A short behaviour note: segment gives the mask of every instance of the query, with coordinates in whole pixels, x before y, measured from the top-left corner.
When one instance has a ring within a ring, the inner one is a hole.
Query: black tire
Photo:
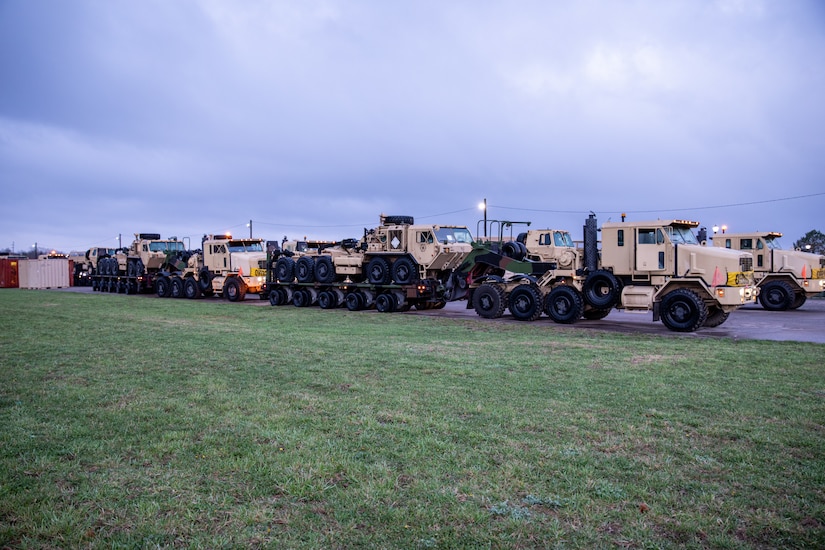
[[[293,294],[293,305],[296,307],[306,307],[310,306],[312,301],[312,297],[310,293],[305,289],[297,289]]]
[[[182,298],[184,295],[184,286],[183,281],[180,276],[175,275],[170,277],[170,296],[174,298]]]
[[[590,309],[583,312],[583,318],[587,320],[600,320],[606,317],[611,311],[611,309]]]
[[[321,309],[330,309],[334,308],[337,304],[335,295],[330,291],[322,291],[317,295],[317,300],[318,304]]]
[[[145,266],[141,259],[137,259],[134,264],[135,268],[135,276],[138,277],[143,276],[145,273]]]
[[[563,285],[552,289],[545,299],[544,310],[547,315],[557,323],[566,324],[571,324],[576,322],[583,315],[584,303],[581,295],[576,289]]]
[[[794,292],[790,284],[784,281],[770,281],[761,287],[759,295],[759,300],[764,309],[771,311],[784,311],[788,309],[793,305],[794,297]]]
[[[310,283],[315,281],[315,263],[312,257],[306,256],[301,256],[295,263],[295,276],[298,282],[305,283]]]
[[[722,324],[728,319],[729,313],[724,311],[720,307],[714,306],[709,308],[707,317],[703,325],[704,327],[711,328],[716,327]]]
[[[412,260],[407,257],[400,257],[392,264],[391,271],[391,277],[394,282],[401,285],[411,284],[418,273]]]
[[[488,283],[483,283],[474,291],[472,300],[473,306],[477,314],[484,318],[498,318],[502,316],[505,308],[505,301],[504,292],[499,286]]]
[[[211,295],[212,291],[212,278],[211,274],[208,269],[204,268],[199,271],[197,284],[199,288],[201,294],[207,295]]]
[[[128,261],[127,259],[127,276],[130,277],[134,277],[136,276],[135,269],[135,265],[134,261]]]
[[[504,244],[502,248],[502,253],[503,255],[514,259],[518,261],[523,260],[526,254],[526,247],[521,243],[515,241],[511,241]]]
[[[276,288],[271,290],[270,289],[269,298],[270,304],[273,306],[281,306],[286,304],[287,300],[287,296],[285,290],[281,288]]]
[[[183,289],[183,295],[188,299],[195,299],[200,298],[201,294],[201,290],[199,284],[193,277],[188,277],[184,280]]]
[[[223,288],[223,295],[228,301],[233,302],[243,301],[245,297],[245,292],[241,284],[234,276],[226,281]]]
[[[541,316],[542,310],[542,300],[540,292],[534,287],[530,285],[520,285],[511,291],[508,301],[508,308],[512,316],[516,319],[522,321],[535,321]]]
[[[295,263],[293,259],[288,257],[282,257],[277,260],[275,267],[275,276],[278,281],[286,283],[291,283],[294,279]]]
[[[317,281],[323,284],[328,284],[334,282],[336,273],[331,256],[320,256],[316,258],[314,267],[315,277]]]
[[[390,283],[390,270],[387,260],[382,257],[374,257],[368,262],[366,271],[367,273],[367,279],[370,284],[382,285]]]
[[[161,298],[165,298],[171,296],[171,284],[170,279],[166,276],[161,275],[156,279],[155,284],[155,288],[157,296]]]
[[[414,225],[414,216],[392,215],[394,216],[385,216],[384,221],[385,225]]]
[[[348,310],[353,311],[358,311],[364,308],[364,298],[360,293],[356,292],[351,292],[346,295],[345,299],[345,303]]]
[[[585,302],[594,308],[601,309],[608,309],[617,304],[621,293],[621,289],[619,281],[611,272],[603,270],[598,270],[591,273],[587,278],[583,286],[582,292]]]
[[[807,299],[807,295],[801,292],[796,294],[794,299],[789,309],[797,309],[804,305]]]
[[[701,298],[693,291],[688,289],[677,289],[670,292],[663,297],[660,307],[660,317],[664,325],[670,330],[680,332],[692,332],[704,325],[708,315],[708,308]]]
[[[375,302],[376,310],[382,313],[390,313],[394,311],[396,305],[395,298],[391,294],[383,293],[375,297]]]

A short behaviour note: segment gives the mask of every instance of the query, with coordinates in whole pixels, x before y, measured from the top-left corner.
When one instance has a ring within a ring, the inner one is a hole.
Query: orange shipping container
[[[19,284],[19,258],[0,258],[0,288],[18,288]]]

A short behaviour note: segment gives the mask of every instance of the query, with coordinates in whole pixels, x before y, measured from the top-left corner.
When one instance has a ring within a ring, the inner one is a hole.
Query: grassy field
[[[218,302],[168,300],[118,295],[0,289],[0,548],[152,548],[156,547],[401,548],[702,548],[825,548],[825,346],[815,344],[620,335],[583,330],[560,330],[549,321],[525,324],[337,310],[255,307]]]

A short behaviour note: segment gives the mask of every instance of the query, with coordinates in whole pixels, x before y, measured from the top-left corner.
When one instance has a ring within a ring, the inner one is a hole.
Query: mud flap
[[[660,308],[661,302],[657,301],[653,303],[653,309],[652,307],[653,315],[653,322],[656,322],[660,320]]]

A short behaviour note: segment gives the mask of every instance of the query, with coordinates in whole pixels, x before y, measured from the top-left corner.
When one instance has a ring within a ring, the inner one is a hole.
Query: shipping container
[[[73,265],[71,261],[65,258],[53,259],[23,260],[19,262],[19,287],[26,289],[38,289],[63,288],[71,286]]]
[[[20,258],[12,258],[4,257],[0,259],[0,288],[19,288],[19,264]]]

